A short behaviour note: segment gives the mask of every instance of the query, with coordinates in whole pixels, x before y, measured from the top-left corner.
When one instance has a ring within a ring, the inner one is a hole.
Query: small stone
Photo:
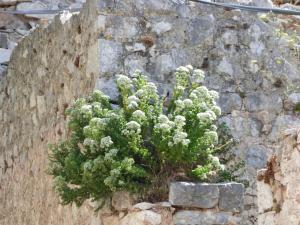
[[[200,183],[178,182],[174,182],[170,184],[169,201],[173,206],[192,207],[202,208],[206,209],[215,207],[217,205],[219,196],[219,190],[217,185],[213,184]]]
[[[161,34],[171,30],[172,29],[172,25],[170,23],[162,21],[163,22],[160,22],[154,25],[153,29],[157,34]]]
[[[243,203],[244,195],[244,186],[243,184],[235,183],[223,183],[225,184],[220,184],[218,185],[220,193],[219,204],[219,208],[224,211],[231,212],[241,212],[243,209],[244,201]]]
[[[141,203],[136,204],[132,207],[135,209],[146,210],[148,210],[155,207],[156,205],[151,203],[145,202],[141,202]]]
[[[133,51],[137,52],[140,51],[145,52],[146,50],[145,46],[141,43],[135,43],[133,47]]]
[[[133,200],[129,193],[127,192],[121,191],[113,194],[112,201],[112,206],[113,206],[115,210],[120,211],[126,210],[130,208],[132,205]]]
[[[130,213],[125,216],[120,222],[119,225],[160,225],[162,221],[161,215],[152,211],[148,210],[144,210],[144,211]]]
[[[13,50],[0,48],[0,64],[4,64],[9,62],[12,51]]]
[[[232,110],[240,110],[242,106],[242,101],[241,96],[235,93],[223,93],[222,95],[221,93],[219,100],[218,99],[218,104],[219,104],[222,110],[222,113],[227,114],[232,112]]]

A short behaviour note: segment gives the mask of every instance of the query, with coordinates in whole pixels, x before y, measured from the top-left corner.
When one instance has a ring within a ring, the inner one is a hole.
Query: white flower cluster
[[[92,95],[92,99],[95,101],[101,102],[99,101],[103,100],[107,100],[105,101],[109,100],[109,96],[105,95],[104,93],[99,90],[95,90]]]
[[[220,162],[219,158],[215,156],[211,155],[209,155],[209,160],[210,160],[212,165],[215,169],[224,170],[225,170],[225,166],[222,164]]]
[[[193,101],[190,99],[187,99],[183,100],[184,107],[185,107],[189,108],[193,106]]]
[[[93,127],[97,127],[97,128],[102,130],[103,129],[105,128],[108,122],[108,119],[106,118],[95,118],[97,117],[93,118],[90,120],[90,124],[89,125]]]
[[[139,98],[134,95],[130,96],[128,98],[128,108],[130,109],[134,109],[138,108],[138,104],[140,100]]]
[[[95,146],[96,142],[90,138],[85,138],[83,144],[84,146],[88,146],[91,147]]]
[[[118,151],[118,149],[110,149],[106,154],[105,152],[104,160],[107,161],[113,161],[115,156],[117,155]]]
[[[172,141],[169,141],[168,146],[171,147],[173,146],[181,143],[183,146],[187,146],[190,142],[190,140],[186,137],[188,137],[187,133],[183,131],[183,127],[185,126],[186,122],[186,120],[184,116],[178,115],[175,118],[174,123],[176,128],[174,132],[174,137],[173,135]]]
[[[92,115],[92,106],[87,104],[83,105],[81,108],[81,112],[84,116],[85,117],[93,116]]]
[[[100,145],[101,148],[106,148],[110,147],[113,143],[113,141],[112,141],[110,136],[106,136],[106,137],[101,138]]]
[[[199,119],[200,123],[206,124],[211,123],[216,120],[217,117],[216,116],[214,112],[210,110],[209,110],[205,112],[201,112],[197,114],[197,118]]]
[[[218,142],[218,135],[216,131],[206,131],[204,134],[205,137],[208,142],[209,140],[209,142],[214,144]]]
[[[155,129],[157,129],[164,133],[170,132],[171,130],[175,125],[176,124],[172,121],[170,121],[168,117],[164,115],[160,115],[158,118],[158,122],[155,126]]]
[[[170,147],[177,144],[181,143],[183,146],[187,146],[190,142],[190,140],[186,138],[188,137],[186,136],[188,136],[186,132],[181,131],[180,129],[176,129],[175,132],[174,136],[173,137],[173,142],[174,143],[170,142],[168,144]]]
[[[135,121],[131,121],[126,124],[126,128],[122,131],[123,134],[127,136],[133,135],[137,135],[141,133],[141,127],[139,123]]]
[[[117,86],[121,89],[130,89],[132,87],[132,83],[131,79],[124,75],[120,74],[118,75],[117,76],[117,82],[116,80]]]
[[[204,71],[200,70],[201,69],[197,69],[193,71],[193,75],[192,76],[193,82],[198,83],[202,83],[204,80],[205,76]]]
[[[190,65],[187,66],[185,67],[186,66],[181,66],[176,69],[176,72],[183,73],[190,73],[190,69],[189,68],[193,67]]]
[[[147,118],[146,117],[146,116],[144,112],[140,110],[137,110],[133,112],[132,117],[134,120],[138,121],[142,121]]]

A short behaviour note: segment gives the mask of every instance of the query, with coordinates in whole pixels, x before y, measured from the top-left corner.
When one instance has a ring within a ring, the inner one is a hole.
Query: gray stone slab
[[[239,183],[225,183],[223,184],[219,184],[219,190],[220,194],[219,201],[219,209],[223,211],[232,212],[240,212],[243,210],[244,200],[244,185]]]
[[[218,203],[219,193],[218,185],[214,184],[197,183],[181,182],[173,182],[170,186],[169,200],[171,204],[175,206],[190,207],[194,207],[206,209],[215,207]]]

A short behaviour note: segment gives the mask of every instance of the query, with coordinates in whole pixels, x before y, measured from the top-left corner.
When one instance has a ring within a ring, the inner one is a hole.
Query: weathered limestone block
[[[213,184],[199,183],[177,182],[173,182],[170,186],[169,199],[170,203],[174,206],[189,207],[195,207],[205,209],[214,208],[218,203],[220,210],[231,212],[240,212],[243,210],[244,188],[243,184],[235,183],[229,183]]]
[[[170,203],[175,206],[190,207],[196,207],[206,209],[215,207],[218,203],[219,197],[219,192],[218,185],[214,184],[202,184],[183,182],[173,182],[170,186],[169,199]]]
[[[219,202],[219,206],[220,210],[232,212],[240,212],[243,210],[244,198],[244,187],[242,184],[236,183],[225,183],[218,185],[218,186],[220,194]]]
[[[207,211],[198,211],[186,210],[182,210],[177,212],[176,212],[173,218],[174,225],[223,225],[225,224],[236,225],[239,220],[240,219],[232,215],[232,213],[221,212]]]
[[[267,210],[271,210],[273,206],[273,199],[274,199],[271,187],[268,183],[267,185],[264,181],[260,181],[257,183],[258,193],[258,211],[259,213],[263,213],[267,211]]]

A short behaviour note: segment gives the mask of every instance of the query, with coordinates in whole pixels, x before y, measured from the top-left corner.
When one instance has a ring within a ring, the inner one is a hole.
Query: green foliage
[[[190,180],[206,180],[211,177],[225,173],[225,168],[214,154],[221,149],[216,147],[219,143],[217,129],[215,122],[222,112],[215,102],[219,94],[201,85],[204,78],[203,71],[194,69],[190,66],[178,68],[175,73],[176,81],[172,96],[168,99],[159,96],[155,84],[150,82],[138,71],[130,77],[118,74],[117,85],[120,95],[120,106],[112,108],[108,97],[100,91],[95,91],[90,97],[77,99],[71,107],[67,109],[69,137],[57,144],[51,146],[49,157],[50,161],[49,172],[54,178],[54,186],[61,198],[63,204],[75,202],[78,206],[86,199],[92,198],[94,200],[109,196],[115,191],[124,190],[145,195],[162,193],[166,193],[166,183],[176,177],[179,171]],[[221,138],[221,143],[226,142]]]

